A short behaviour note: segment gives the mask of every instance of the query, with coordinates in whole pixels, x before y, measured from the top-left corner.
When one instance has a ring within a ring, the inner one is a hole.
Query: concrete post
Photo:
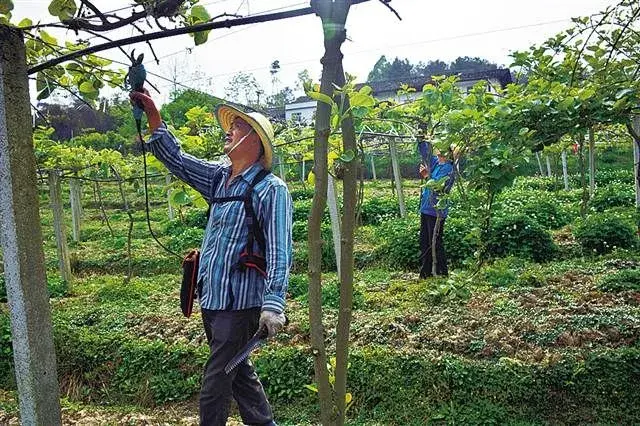
[[[406,218],[406,210],[404,196],[402,186],[399,163],[398,158],[397,151],[396,142],[395,138],[390,138],[389,142],[391,155],[392,164],[395,186],[399,204],[400,214],[402,218]]]
[[[341,257],[341,238],[340,219],[337,200],[337,193],[335,185],[335,181],[332,175],[328,173],[327,200],[330,216],[334,249],[338,274],[340,277]]]
[[[76,242],[80,241],[81,235],[82,216],[81,195],[81,184],[80,180],[72,177],[69,181],[70,195],[70,201],[72,216],[72,224],[73,238]]]
[[[372,174],[372,178],[374,181],[377,180],[375,164],[373,154],[372,156],[371,154],[370,159]]]
[[[634,174],[636,201],[636,208],[640,208],[640,179],[639,175],[640,161],[640,148],[638,145],[640,141],[633,139],[634,165]],[[634,117],[632,122],[632,126],[636,134],[640,134],[640,114]]]
[[[7,294],[11,323],[13,351],[22,425],[61,425],[61,415],[50,307],[48,298],[37,192],[36,167],[33,145],[25,50],[21,32],[0,24],[0,224]]]
[[[171,203],[171,196],[172,190],[168,188],[167,193],[168,212],[168,216],[169,220],[173,220],[174,218],[174,210]],[[167,174],[165,178],[165,182],[168,187],[171,183],[171,175]]]
[[[59,267],[62,278],[69,283],[72,281],[70,262],[70,257],[66,239],[66,235],[60,179],[60,172],[56,170],[51,170],[49,174],[48,182],[50,193],[50,199],[53,216],[54,228],[57,245],[57,251],[59,263]]]
[[[595,192],[595,174],[596,170],[595,163],[595,137],[593,128],[589,128],[589,187],[589,191],[590,197],[593,197]]]
[[[562,150],[562,166],[563,174],[564,188],[567,192],[570,188],[569,187],[568,173],[567,158],[567,154],[566,150]]]

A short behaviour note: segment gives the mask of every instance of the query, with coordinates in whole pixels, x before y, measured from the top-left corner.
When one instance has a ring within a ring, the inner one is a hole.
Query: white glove
[[[274,337],[284,326],[286,321],[284,313],[277,313],[273,311],[265,310],[261,312],[259,323],[259,329],[263,328],[267,329],[268,333],[268,338]]]

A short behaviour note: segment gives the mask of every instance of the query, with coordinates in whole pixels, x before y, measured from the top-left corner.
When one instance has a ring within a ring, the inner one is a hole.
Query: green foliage
[[[190,89],[176,91],[172,93],[173,98],[172,101],[162,106],[161,111],[162,117],[170,124],[177,128],[185,126],[188,120],[186,116],[188,111],[195,107],[202,107],[206,112],[212,113],[216,105],[220,103],[220,99],[202,92]]]
[[[573,232],[576,239],[580,244],[585,252],[601,254],[609,252],[616,248],[633,248],[637,243],[637,238],[635,230],[632,224],[627,220],[617,215],[605,212],[593,214],[583,219],[579,219],[574,227]]]
[[[603,187],[598,187],[593,197],[589,202],[589,206],[596,211],[601,212],[613,207],[634,207],[635,195],[633,185],[628,183],[621,183],[615,182]]]
[[[631,291],[640,291],[640,269],[627,269],[625,270],[621,270],[614,273],[603,276],[598,283],[598,288],[604,291],[608,292]]]
[[[169,241],[168,246],[173,251],[180,253],[185,252],[194,248],[198,248],[201,246],[204,236],[204,228],[187,228],[178,235],[172,235]]]
[[[465,261],[473,258],[479,247],[478,228],[472,219],[465,217],[448,216],[444,223],[443,241],[447,258],[451,265],[455,267],[459,267],[463,265]]]
[[[305,200],[309,200],[313,198],[314,192],[315,191],[311,188],[305,189],[302,188],[298,189],[294,189],[290,191],[291,196],[293,201]]]
[[[294,221],[292,225],[292,235],[293,241],[306,241],[308,236],[308,221]]]
[[[420,253],[419,238],[420,226],[419,217],[410,214],[406,219],[402,219],[384,222],[378,229],[378,238],[380,243],[376,250],[377,257],[381,259],[390,267],[395,269],[414,270],[419,270],[419,257]]]
[[[13,371],[13,359],[12,342],[10,322],[8,312],[7,312],[0,308],[0,371],[5,374],[0,374],[0,389],[11,389],[15,387],[15,383]]]
[[[307,295],[309,282],[308,281],[308,276],[305,274],[291,274],[289,278],[288,291],[291,298],[297,298],[302,296]]]
[[[321,293],[322,293],[322,305],[329,308],[338,309],[340,300],[339,293],[340,295],[339,282],[335,279],[323,281]],[[363,292],[357,284],[354,284],[353,293],[353,299],[352,308],[355,310],[362,309],[365,305],[365,298]],[[300,301],[306,304],[308,303],[308,280],[296,283],[298,288],[297,291],[301,294],[296,298]]]
[[[561,202],[555,194],[544,190],[518,190],[510,189],[501,194],[499,208],[495,215],[496,218],[516,215],[520,214],[532,218],[541,226],[546,229],[557,229],[570,223],[576,212],[572,205],[571,206]]]
[[[394,197],[372,197],[367,199],[362,203],[361,212],[361,221],[363,225],[377,225],[387,220],[397,218],[399,215],[399,209],[398,200]]]
[[[321,231],[321,236],[323,241],[322,250],[322,271],[335,271],[337,267],[332,237],[331,228],[328,224],[322,224]],[[303,239],[303,241],[295,242],[293,249],[293,264],[292,271],[296,273],[300,273],[308,270],[309,255],[306,240]]]
[[[555,256],[557,249],[553,242],[549,233],[533,219],[524,215],[516,215],[514,216],[508,216],[497,220],[492,227],[491,233],[486,242],[489,254],[496,257],[511,255],[532,259],[537,262],[541,262],[550,260]]]
[[[59,276],[47,277],[47,288],[50,298],[58,298],[67,296],[68,292],[68,286],[67,282],[63,280]],[[0,303],[7,303],[7,293],[4,274],[0,274]]]
[[[118,133],[113,131],[109,131],[104,133],[93,132],[75,137],[68,142],[70,146],[90,148],[98,151],[104,149],[106,149],[124,152],[127,148],[128,143],[126,139]]]

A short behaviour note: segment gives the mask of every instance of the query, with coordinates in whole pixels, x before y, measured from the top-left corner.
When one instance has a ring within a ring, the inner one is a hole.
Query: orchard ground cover
[[[356,234],[356,267],[349,390],[355,399],[348,418],[351,424],[424,424],[429,422],[498,423],[514,421],[530,424],[550,422],[587,423],[599,422],[638,423],[638,389],[633,384],[640,380],[640,266],[637,236],[620,238],[618,226],[603,234],[601,225],[614,217],[624,224],[634,224],[633,195],[615,180],[628,181],[631,173],[601,171],[608,196],[591,205],[586,219],[579,219],[580,190],[558,191],[547,178],[521,177],[498,197],[493,231],[500,233],[499,245],[488,244],[490,259],[478,269],[473,258],[481,239],[459,193],[454,191],[452,212],[446,226],[447,245],[452,261],[451,277],[419,281],[416,271],[419,181],[404,180],[409,216],[399,220],[396,199],[389,181],[366,182],[360,225]],[[131,245],[132,280],[125,282],[129,261],[126,253],[128,217],[121,209],[118,188],[105,185],[102,192],[113,234],[108,229],[91,191],[85,187],[82,240],[71,244],[75,281],[68,284],[59,279],[47,189],[41,188],[41,212],[60,381],[64,397],[65,424],[154,424],[161,421],[172,424],[194,423],[201,370],[207,354],[198,311],[190,320],[181,317],[178,306],[179,261],[162,250],[150,237],[144,221],[143,193],[136,187],[126,188],[135,216]],[[315,395],[304,386],[313,383],[313,366],[310,352],[306,264],[306,221],[312,192],[298,184],[290,184],[294,199],[294,263],[289,290],[288,312],[291,324],[254,358],[281,424],[310,424],[318,421]],[[202,235],[203,209],[185,207],[169,222],[161,184],[152,185],[151,223],[163,242],[181,252],[198,245]],[[8,317],[3,287],[0,291],[1,386],[0,405],[2,422],[17,422]],[[323,297],[326,331],[335,329],[339,295],[327,215]],[[611,244],[604,251],[594,251],[580,239],[594,227],[598,238],[618,238],[627,246]],[[334,336],[331,330],[326,337],[331,352]]]

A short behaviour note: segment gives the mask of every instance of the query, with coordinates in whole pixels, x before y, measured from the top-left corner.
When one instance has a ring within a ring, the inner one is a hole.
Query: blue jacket
[[[445,192],[449,192],[454,183],[455,177],[454,169],[452,161],[447,161],[444,163],[440,164],[437,156],[433,155],[431,158],[431,162],[430,166],[431,172],[430,179],[438,180],[446,176],[450,176],[445,185]],[[421,213],[432,216],[437,217],[438,213],[435,207],[438,202],[438,194],[430,189],[429,188],[425,188],[422,193],[420,207]],[[440,217],[444,218],[447,217],[448,211],[448,206],[443,209],[438,209]]]

